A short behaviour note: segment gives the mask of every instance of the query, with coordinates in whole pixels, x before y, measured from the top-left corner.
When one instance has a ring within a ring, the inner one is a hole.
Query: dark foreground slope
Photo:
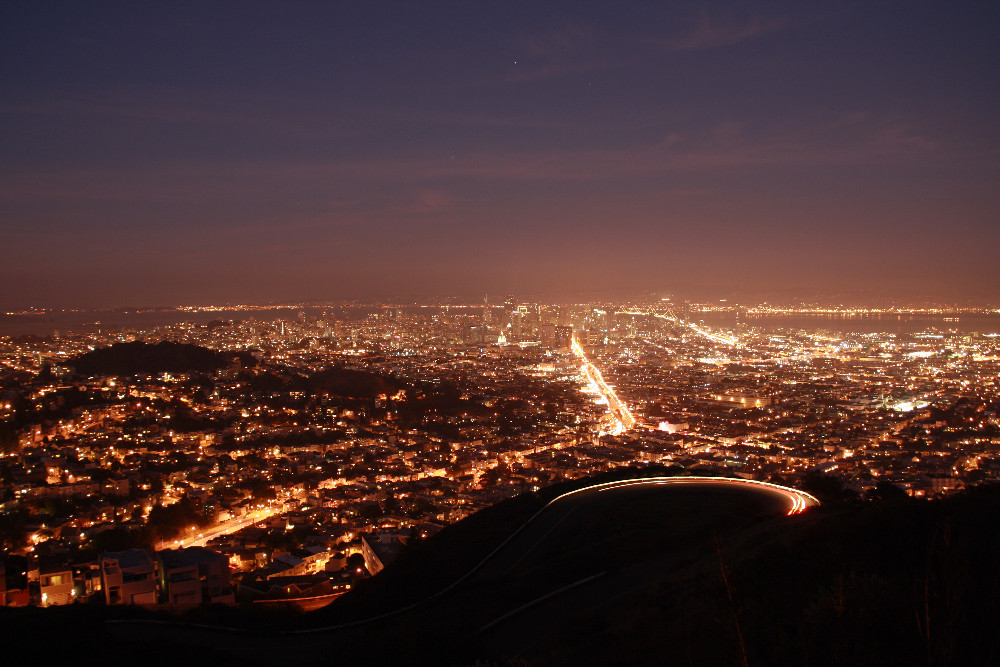
[[[623,604],[591,610],[577,616],[571,629],[515,653],[536,664],[722,664],[777,665],[1000,664],[1000,644],[994,628],[1000,616],[1000,584],[995,572],[1000,550],[995,518],[1000,507],[1000,487],[978,489],[938,502],[909,501],[816,511],[785,529],[761,524],[732,536],[684,565],[663,572],[654,585]],[[494,656],[517,644],[514,636],[489,643]]]
[[[6,636],[26,645],[46,647],[38,661],[142,656],[144,664],[258,664],[307,665],[434,664],[528,664],[773,665],[1000,664],[995,624],[1000,615],[1000,584],[995,573],[1000,547],[994,519],[1000,509],[1000,487],[986,487],[935,502],[901,501],[815,509],[802,516],[786,517],[738,496],[689,489],[682,503],[669,493],[626,495],[611,503],[580,507],[539,536],[536,547],[484,576],[473,576],[447,594],[369,624],[302,635],[277,631],[328,625],[414,601],[465,566],[465,553],[477,554],[545,500],[530,496],[475,516],[428,541],[341,604],[308,616],[272,616],[204,610],[188,619],[243,627],[229,632],[168,625],[104,623],[100,608],[6,611],[0,618]]]

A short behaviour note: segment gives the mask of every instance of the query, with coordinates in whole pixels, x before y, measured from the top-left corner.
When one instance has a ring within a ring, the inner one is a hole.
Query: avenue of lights
[[[637,423],[635,418],[610,386],[605,382],[601,373],[588,359],[583,349],[574,337],[571,341],[571,349],[580,359],[583,363],[581,371],[587,378],[590,385],[602,396],[615,420],[615,428],[611,430],[611,435],[619,435],[634,427]]]

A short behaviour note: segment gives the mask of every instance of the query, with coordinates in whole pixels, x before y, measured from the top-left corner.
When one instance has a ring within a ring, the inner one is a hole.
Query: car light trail
[[[741,487],[763,488],[786,498],[790,504],[786,514],[790,516],[804,512],[809,506],[817,506],[821,503],[812,495],[796,489],[758,480],[708,477],[660,477],[658,478],[647,478],[604,483],[564,494],[566,496],[582,491],[593,490],[604,492],[623,487],[639,485],[655,485],[700,484],[708,483]]]
[[[571,340],[571,347],[573,351],[583,362],[582,371],[607,402],[610,412],[617,422],[617,426],[613,433],[615,435],[622,433],[633,428],[637,422],[636,418],[620,399],[615,392],[605,381],[600,371],[590,362],[582,348],[574,336]]]
[[[619,311],[623,314],[651,316],[669,321],[687,327],[697,334],[707,338],[715,342],[734,347],[739,347],[739,342],[735,337],[722,334],[718,334],[702,328],[692,323],[683,321],[678,318],[650,311]]]

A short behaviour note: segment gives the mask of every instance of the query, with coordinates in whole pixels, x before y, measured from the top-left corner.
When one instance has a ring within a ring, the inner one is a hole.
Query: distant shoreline
[[[37,314],[0,314],[0,336],[52,336],[56,330],[62,335],[124,330],[146,330],[185,323],[203,325],[214,320],[254,320],[268,321],[297,318],[300,312],[313,319],[329,312],[337,319],[358,320],[387,307],[417,313],[435,309],[456,308],[479,308],[483,306],[455,305],[410,305],[284,306],[240,307],[229,309],[152,308],[49,311]],[[913,333],[928,329],[966,333],[1000,333],[1000,313],[965,310],[930,312],[915,310],[911,311],[889,312],[855,312],[849,311],[817,312],[753,312],[738,314],[735,310],[691,312],[690,320],[721,328],[754,327],[769,329],[825,330],[843,333]]]

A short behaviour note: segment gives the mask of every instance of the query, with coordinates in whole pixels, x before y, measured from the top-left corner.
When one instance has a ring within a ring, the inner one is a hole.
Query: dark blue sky
[[[880,296],[1000,299],[1000,4],[994,1],[792,2],[47,2],[14,0],[0,6],[0,308],[267,301],[408,295],[653,290],[696,295],[830,293],[873,289]]]

